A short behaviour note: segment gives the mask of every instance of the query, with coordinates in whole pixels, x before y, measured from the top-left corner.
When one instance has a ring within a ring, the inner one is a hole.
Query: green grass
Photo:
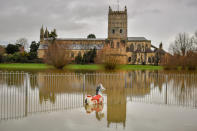
[[[33,64],[29,63],[31,64],[13,63],[15,64],[0,64],[0,69],[7,69],[12,70],[10,69],[17,70],[38,70],[51,69],[55,69],[54,67],[46,64]],[[160,70],[164,68],[162,66],[158,66],[142,65],[118,65],[117,69],[120,70]],[[68,65],[64,67],[64,69],[69,70],[104,70],[104,69],[103,65],[92,64],[88,65],[82,65],[70,64],[72,65]]]
[[[55,67],[51,66],[44,64],[35,64],[29,63],[31,64],[27,63],[29,64],[25,63],[26,64],[18,63],[12,63],[14,64],[8,63],[10,64],[0,64],[0,69],[17,69],[21,70],[25,69],[23,70],[28,69],[37,70],[48,69],[52,69]]]
[[[119,69],[126,70],[161,70],[164,68],[162,66],[158,66],[146,65],[122,65],[118,66]]]
[[[64,70],[65,69],[69,69],[76,70],[101,70],[104,68],[102,67],[104,66],[95,64],[87,65],[82,65],[73,64],[65,66]]]

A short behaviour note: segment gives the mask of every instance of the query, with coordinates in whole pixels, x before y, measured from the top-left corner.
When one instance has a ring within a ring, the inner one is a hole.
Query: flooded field
[[[196,131],[197,127],[196,123],[197,119],[197,73],[176,73],[147,71],[130,71],[132,72],[100,73],[63,73],[35,72],[31,73],[19,72],[0,72],[0,131],[19,131],[24,130],[33,131],[37,130],[48,131],[66,131],[91,130],[98,131],[113,130],[122,131],[159,131]],[[95,105],[89,106],[84,103],[84,100],[87,95],[96,95],[96,86],[101,82],[106,89],[104,92],[104,103]]]

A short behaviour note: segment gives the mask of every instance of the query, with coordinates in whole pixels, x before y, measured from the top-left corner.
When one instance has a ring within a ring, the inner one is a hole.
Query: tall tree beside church
[[[89,51],[84,53],[83,57],[80,52],[78,54],[75,58],[75,63],[80,64],[87,64],[94,63],[95,62],[96,54],[96,48],[93,49],[92,49]]]
[[[33,40],[30,46],[29,58],[30,60],[37,59],[37,51],[39,47],[40,43],[37,43],[34,41]]]
[[[91,49],[90,56],[90,63],[94,63],[95,62],[96,54],[96,49],[95,47],[92,51]]]
[[[37,51],[39,47],[40,43],[36,43],[36,41],[32,41],[31,45],[30,46],[30,52],[37,52]]]
[[[187,52],[193,51],[194,49],[194,44],[191,37],[190,38],[189,34],[185,33],[179,33],[176,38],[174,42],[171,44],[170,45],[169,50],[174,54],[182,56],[186,56]]]
[[[0,45],[0,64],[2,61],[3,55],[5,52],[5,48],[4,47]]]
[[[83,58],[81,54],[81,52],[79,52],[77,56],[75,58],[75,63],[78,64],[82,64],[82,60]]]

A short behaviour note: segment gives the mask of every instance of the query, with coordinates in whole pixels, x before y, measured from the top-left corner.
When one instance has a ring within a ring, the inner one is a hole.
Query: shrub
[[[3,55],[2,62],[9,63],[29,63],[28,57],[28,53],[24,52],[23,53],[17,52],[13,54],[7,54]]]
[[[6,53],[9,54],[14,54],[15,52],[19,52],[19,47],[21,46],[18,45],[8,44],[6,48]]]
[[[37,52],[29,52],[28,55],[28,60],[32,60],[37,59]]]
[[[94,60],[96,56],[96,49],[95,48],[89,51],[84,53],[83,58],[80,52],[78,54],[75,58],[75,63],[80,64],[87,64],[94,63]]]
[[[116,55],[117,54],[112,54],[111,51],[112,53],[112,49],[108,48],[103,48],[98,54],[95,60],[97,64],[98,63],[99,64],[103,64],[105,69],[108,70],[115,70],[118,64],[120,63]]]
[[[167,70],[172,69],[177,69],[179,68],[183,70],[187,69],[191,70],[195,70],[197,66],[197,60],[196,62],[197,54],[197,53],[191,52],[188,54],[188,52],[186,56],[174,55],[169,55],[166,59],[165,57],[164,63],[161,64],[165,67],[163,68]]]
[[[79,52],[77,56],[75,58],[75,63],[80,64],[82,64],[82,59],[83,59],[80,52]]]
[[[117,65],[119,62],[117,58],[118,57],[108,55],[105,57],[104,68],[107,70],[115,70],[117,67]]]
[[[70,62],[68,61],[70,61],[68,52],[66,51],[67,47],[64,46],[64,47],[59,44],[54,40],[53,40],[51,44],[48,47],[48,49],[45,54],[46,54],[44,60],[47,64],[53,65],[55,68],[59,69],[63,69],[64,66]]]

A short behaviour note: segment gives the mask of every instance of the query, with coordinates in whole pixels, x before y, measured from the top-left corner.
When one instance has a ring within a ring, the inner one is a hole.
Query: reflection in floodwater
[[[100,120],[104,117],[103,109],[104,105],[102,104],[97,104],[89,105],[85,104],[84,106],[87,114],[89,114],[93,112],[95,112],[97,120],[101,121]]]
[[[0,120],[5,120],[22,118],[38,112],[50,112],[62,110],[67,110],[79,108],[85,108],[87,114],[95,112],[95,116],[100,122],[104,117],[105,115],[103,111],[104,106],[107,106],[107,125],[109,128],[111,124],[116,123],[122,124],[124,128],[126,126],[127,106],[127,102],[134,102],[158,104],[177,106],[192,108],[197,108],[197,74],[178,74],[158,73],[154,73],[147,71],[134,71],[127,73],[95,74],[50,74],[40,73],[33,75],[25,73],[0,73]],[[102,105],[94,105],[90,106],[84,105],[84,99],[86,94],[95,95],[96,85],[102,83],[106,89],[104,93],[105,99],[105,103]]]
[[[119,123],[123,124],[123,127],[125,127],[126,117],[126,105],[127,101],[126,96],[127,98],[126,93],[126,89],[123,87],[117,88],[114,87],[110,88],[110,90],[107,90],[107,119],[108,123],[107,126],[109,127],[111,123]]]

